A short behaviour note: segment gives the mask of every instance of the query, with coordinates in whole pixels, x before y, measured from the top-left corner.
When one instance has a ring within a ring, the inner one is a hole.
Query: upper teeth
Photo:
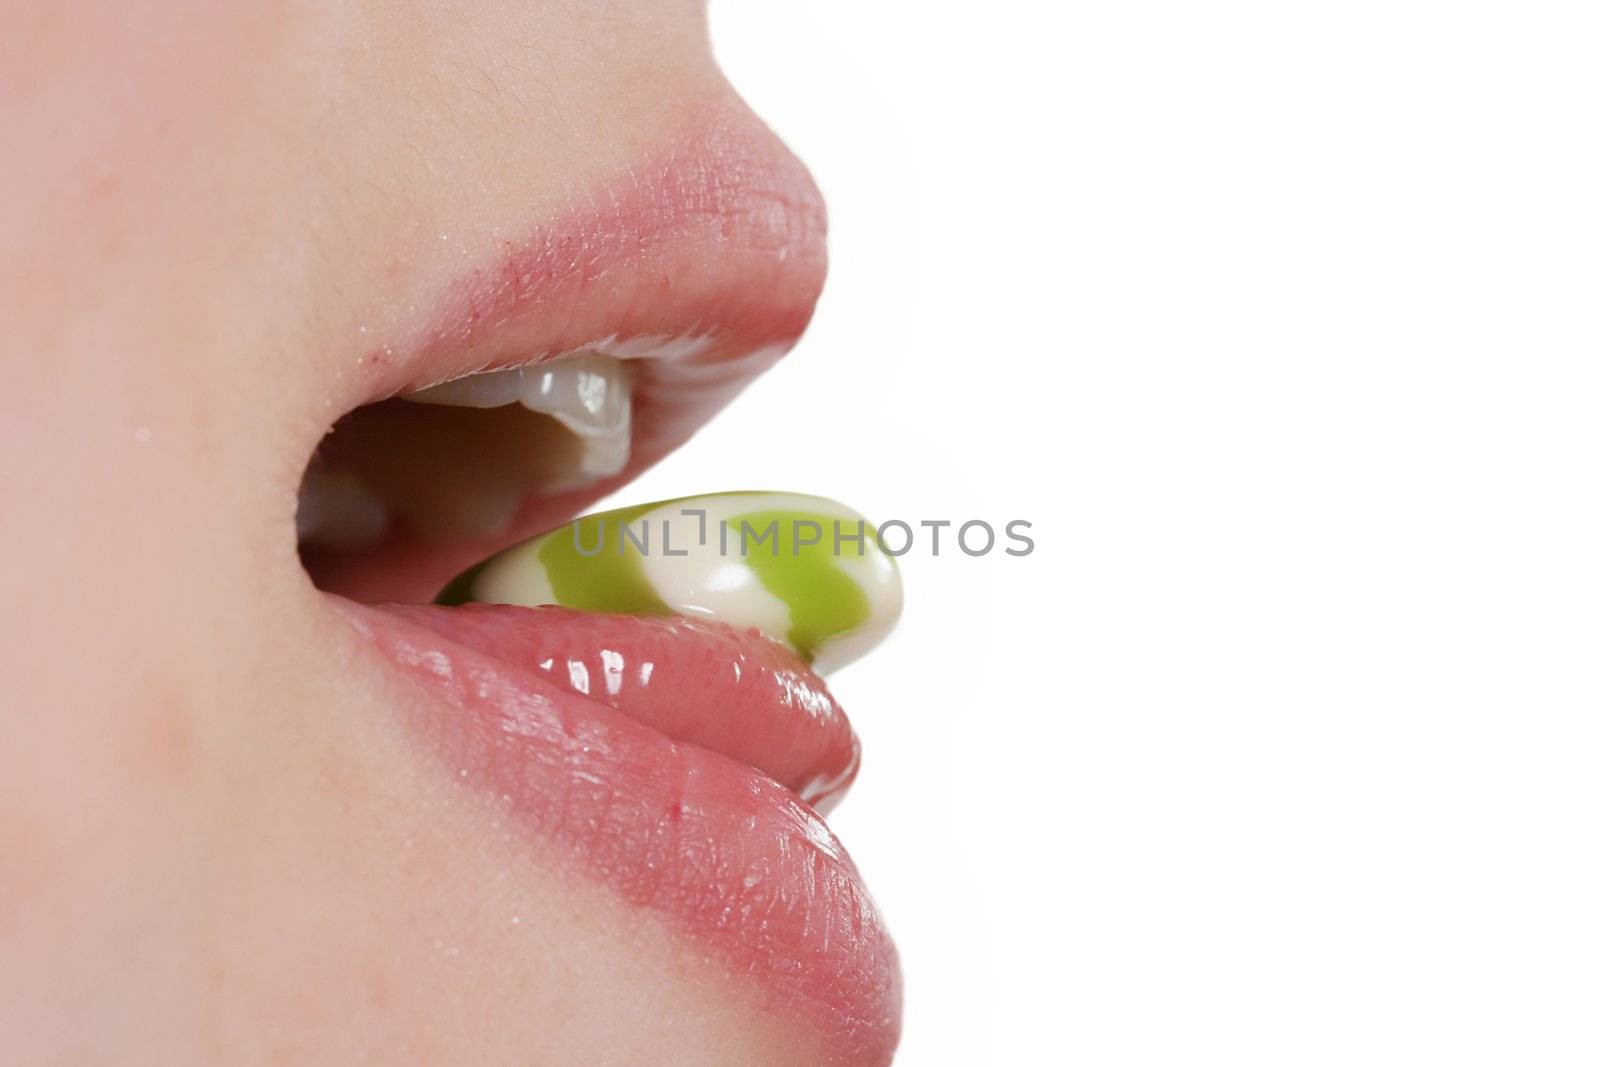
[[[379,542],[393,522],[403,524],[425,540],[445,541],[503,536],[530,495],[570,489],[618,474],[627,466],[632,443],[632,396],[634,361],[650,361],[648,376],[655,388],[688,387],[704,410],[713,409],[779,356],[788,345],[779,344],[713,360],[700,359],[714,346],[714,337],[704,332],[680,336],[650,335],[598,338],[579,350],[522,367],[478,373],[407,394],[403,401],[460,408],[508,409],[515,405],[548,417],[520,419],[513,410],[465,419],[482,423],[456,435],[459,422],[442,413],[431,434],[406,417],[391,419],[385,408],[406,408],[396,401],[381,401],[365,422],[354,412],[352,433],[331,435],[304,480],[298,518],[301,542],[348,550]]]
[[[584,441],[577,474],[584,480],[617,474],[627,463],[631,433],[631,390],[622,361],[593,353],[584,353],[528,366],[476,374],[444,383],[407,395],[406,399],[420,403],[491,409],[519,402],[524,408],[551,416]]]

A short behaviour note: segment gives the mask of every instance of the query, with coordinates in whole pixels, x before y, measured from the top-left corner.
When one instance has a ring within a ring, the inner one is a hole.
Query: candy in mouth
[[[879,644],[901,611],[902,595],[897,565],[878,545],[875,531],[860,514],[828,498],[791,493],[743,491],[687,497],[632,506],[586,516],[507,549],[459,575],[438,597],[439,604],[485,603],[565,607],[592,612],[654,616],[679,615],[757,630],[788,647],[821,674],[839,668]]]

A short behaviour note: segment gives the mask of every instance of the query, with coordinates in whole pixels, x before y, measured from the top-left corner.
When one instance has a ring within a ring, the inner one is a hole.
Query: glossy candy
[[[878,547],[874,530],[859,514],[828,498],[777,492],[730,492],[649,503],[586,516],[504,551],[459,576],[439,595],[438,603],[486,602],[527,606],[558,605],[585,611],[641,615],[686,615],[756,629],[787,645],[820,672],[840,667],[875,646],[895,623],[901,609],[901,588],[895,563]]]

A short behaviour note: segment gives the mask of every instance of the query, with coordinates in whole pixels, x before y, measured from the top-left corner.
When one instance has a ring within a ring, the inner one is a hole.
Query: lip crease
[[[502,798],[529,834],[569,847],[583,871],[635,906],[652,910],[724,962],[732,973],[753,978],[767,1011],[802,1024],[816,1035],[821,1063],[865,1066],[887,1064],[898,1039],[902,984],[895,949],[851,859],[815,810],[787,788],[752,767],[708,748],[679,741],[611,706],[560,685],[545,674],[453,640],[416,621],[416,611],[363,605],[334,598],[340,610],[398,672],[425,692],[416,724],[455,771]],[[489,626],[459,628],[456,636],[483,642]]]

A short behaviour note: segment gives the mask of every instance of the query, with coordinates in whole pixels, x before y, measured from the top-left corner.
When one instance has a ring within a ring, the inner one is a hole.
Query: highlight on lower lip
[[[530,608],[478,603],[455,607],[391,604],[380,609],[549,682],[556,687],[620,711],[674,739],[712,750],[764,772],[822,813],[845,793],[859,768],[860,750],[852,727],[823,681],[787,649],[756,631],[700,619],[590,613],[552,606]]]
[[[753,978],[769,1011],[804,1024],[817,1035],[824,1063],[869,1067],[888,1063],[898,1039],[901,993],[898,959],[880,916],[846,852],[815,811],[771,778],[718,753],[679,742],[614,710],[552,685],[533,684],[496,658],[451,642],[387,611],[335,600],[345,615],[430,699],[419,702],[417,725],[451,766],[499,796],[532,834],[570,848],[582,869],[634,905],[652,910],[725,962],[732,972]]]

